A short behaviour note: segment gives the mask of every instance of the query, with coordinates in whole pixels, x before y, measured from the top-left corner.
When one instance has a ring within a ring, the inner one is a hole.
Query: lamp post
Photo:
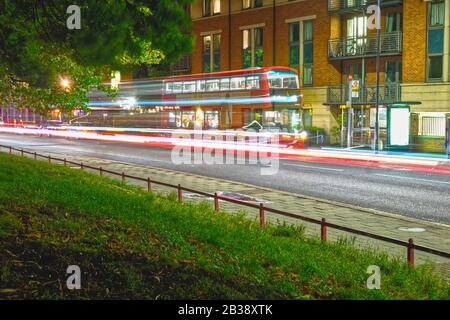
[[[352,147],[353,127],[353,110],[352,106],[353,92],[353,76],[350,74],[348,78],[348,90],[347,111],[347,148],[351,148]]]
[[[378,11],[377,20],[377,44],[376,67],[376,107],[375,124],[374,141],[375,145],[374,148],[376,152],[379,148],[379,106],[380,100],[379,102],[380,86],[380,67],[381,45],[381,0],[377,0]]]

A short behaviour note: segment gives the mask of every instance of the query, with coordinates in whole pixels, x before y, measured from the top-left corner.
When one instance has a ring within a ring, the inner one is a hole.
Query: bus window
[[[296,89],[300,88],[299,87],[298,82],[298,77],[293,75],[294,76],[284,77],[283,80],[283,88]]]
[[[278,73],[274,74],[270,74],[268,77],[269,83],[269,87],[272,88],[279,89],[283,88],[288,89],[286,88],[293,89],[297,89],[299,88],[298,77],[296,74],[290,73]]]
[[[195,92],[196,85],[195,81],[186,81],[188,82],[183,82],[183,93],[190,93]]]
[[[173,93],[181,93],[182,91],[182,82],[174,82],[173,85]]]
[[[206,81],[204,80],[198,80],[197,83],[197,90],[195,91],[200,92],[204,92],[206,87]]]
[[[246,85],[246,89],[258,89],[260,88],[259,77],[255,76],[250,76],[252,77],[247,77]]]
[[[169,82],[167,83],[166,84],[166,93],[172,93],[173,87],[173,83]]]
[[[210,80],[206,81],[206,91],[219,91],[219,81],[218,79],[216,80]]]
[[[269,87],[272,88],[282,88],[283,86],[282,78],[274,77],[273,78],[269,78]]]
[[[245,89],[245,85],[246,79],[245,77],[233,77],[235,78],[231,78],[231,82],[230,89],[233,90],[241,90]]]
[[[225,79],[221,79],[220,84],[220,90],[222,91],[226,91],[230,90],[230,79],[228,78],[223,78]]]

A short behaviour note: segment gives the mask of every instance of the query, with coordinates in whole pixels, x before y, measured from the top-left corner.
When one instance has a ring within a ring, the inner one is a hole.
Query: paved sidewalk
[[[97,158],[85,157],[67,156],[68,160],[94,166],[113,171],[122,172],[131,175],[174,184],[180,184],[185,187],[212,193],[217,192],[233,192],[256,198],[256,202],[264,201],[266,206],[317,219],[326,218],[327,222],[333,223],[406,241],[410,238],[414,238],[415,243],[440,250],[450,252],[450,226],[367,209],[360,208],[345,204],[328,201],[291,193],[235,182],[205,177],[187,173]],[[335,240],[343,238],[352,239],[357,246],[368,247],[389,253],[402,259],[406,260],[406,248],[360,236],[355,236],[328,228],[328,238]],[[437,265],[436,270],[450,279],[450,260],[436,256],[416,251],[416,264],[421,264],[429,260]],[[319,226],[304,222],[268,213],[267,220],[274,223],[281,223],[285,221],[304,225],[307,234],[311,236],[320,236]],[[220,206],[222,210],[233,212],[246,211],[250,218],[256,219],[258,214],[256,210],[220,201]],[[173,192],[177,190],[154,185],[154,191],[164,193]],[[184,199],[209,201],[212,206],[213,201],[184,193]],[[129,183],[137,184],[146,187],[146,183],[129,180]],[[63,158],[67,155],[53,153],[52,156]],[[120,179],[117,175],[113,177]]]

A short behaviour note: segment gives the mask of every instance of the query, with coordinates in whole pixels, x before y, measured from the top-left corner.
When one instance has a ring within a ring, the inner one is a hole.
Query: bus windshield
[[[269,88],[280,89],[299,89],[299,82],[297,74],[293,73],[281,72],[269,72],[267,76],[268,76],[269,84]]]

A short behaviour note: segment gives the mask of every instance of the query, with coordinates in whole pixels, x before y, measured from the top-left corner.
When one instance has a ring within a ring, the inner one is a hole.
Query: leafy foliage
[[[130,72],[133,67],[145,64],[156,64],[173,62],[192,49],[192,36],[185,32],[190,26],[190,18],[182,8],[192,0],[131,0],[109,1],[86,0],[77,2],[72,0],[0,0],[0,90],[1,103],[12,103],[18,107],[30,107],[44,111],[52,106],[67,110],[83,106],[87,100],[87,92],[92,88],[98,86],[102,90],[101,82],[108,78],[112,70],[117,70]],[[67,12],[67,8],[75,3],[81,10],[81,29],[69,30],[66,23],[71,14]],[[60,84],[60,77],[70,78],[71,88],[63,88]]]

